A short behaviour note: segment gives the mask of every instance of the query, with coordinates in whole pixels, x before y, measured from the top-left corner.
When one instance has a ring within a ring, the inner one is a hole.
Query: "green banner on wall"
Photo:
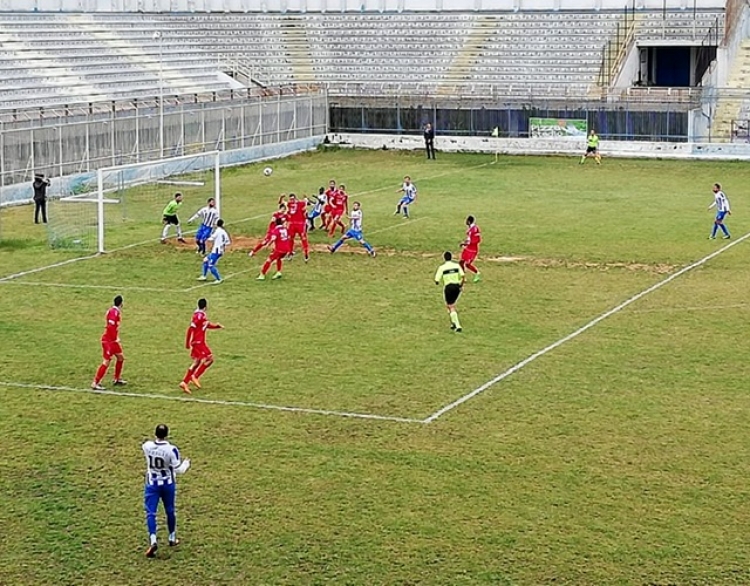
[[[540,118],[532,116],[529,120],[529,136],[537,138],[584,138],[587,134],[587,121],[580,119]]]

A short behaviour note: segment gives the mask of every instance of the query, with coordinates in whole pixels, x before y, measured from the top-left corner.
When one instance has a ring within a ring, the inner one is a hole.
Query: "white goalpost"
[[[162,210],[177,192],[182,193],[184,203],[180,214],[182,222],[206,204],[208,198],[215,198],[217,210],[221,213],[220,151],[212,151],[154,161],[101,168],[96,173],[96,181],[81,181],[72,188],[73,193],[54,202],[50,210],[49,236],[51,246],[58,248],[83,248],[100,252],[158,240],[161,229]]]

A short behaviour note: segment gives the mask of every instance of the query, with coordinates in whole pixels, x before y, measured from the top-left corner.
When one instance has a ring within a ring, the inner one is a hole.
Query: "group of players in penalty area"
[[[360,202],[355,201],[349,211],[346,187],[331,180],[327,188],[320,188],[318,195],[309,197],[281,196],[265,235],[248,254],[252,257],[265,247],[273,247],[257,279],[263,281],[272,263],[276,263],[275,280],[281,277],[282,261],[294,255],[294,239],[299,235],[305,260],[309,259],[308,231],[323,230],[332,238],[341,229],[341,236],[327,249],[333,254],[349,239],[357,240],[373,258],[376,252],[363,236],[363,215]],[[146,462],[144,505],[149,541],[145,556],[155,558],[158,549],[156,516],[159,503],[163,503],[167,519],[169,547],[177,546],[175,501],[176,497],[176,475],[186,472],[190,466],[190,459],[181,460],[179,449],[168,441],[169,428],[162,423],[155,428],[155,438],[144,443],[142,447]],[[479,253],[481,232],[472,215],[466,218],[466,237],[460,244],[462,251],[458,263],[450,251],[445,252],[434,278],[436,285],[443,285],[444,297],[450,320],[451,331],[462,332],[456,306],[466,279],[465,270],[474,273],[474,282],[480,282],[480,274],[474,263]],[[201,221],[195,235],[196,251],[203,256],[202,273],[198,280],[205,281],[210,271],[216,283],[223,282],[216,266],[231,241],[217,210],[215,199],[209,198],[205,206],[198,210],[187,222]],[[186,332],[185,346],[190,352],[191,362],[178,386],[185,394],[192,394],[191,385],[201,389],[201,377],[214,362],[213,354],[206,340],[206,331],[224,327],[207,319],[208,301],[202,297],[197,304]],[[113,385],[120,386],[128,384],[122,377],[125,358],[120,338],[120,327],[124,302],[122,295],[116,295],[105,317],[105,329],[101,339],[103,359],[90,386],[95,391],[106,390],[102,382],[114,358],[115,362]],[[178,242],[185,243],[178,214],[185,198],[177,192],[164,209],[161,242],[166,244],[170,226],[175,226]],[[402,194],[393,215],[410,218],[410,206],[416,202],[418,190],[407,175],[397,192]],[[212,243],[211,252],[207,254],[207,244]],[[343,222],[345,216],[348,220],[348,228]]]

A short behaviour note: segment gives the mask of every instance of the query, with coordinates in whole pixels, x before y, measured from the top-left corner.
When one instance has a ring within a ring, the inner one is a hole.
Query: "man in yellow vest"
[[[597,164],[601,164],[601,157],[599,151],[599,142],[600,140],[594,129],[591,129],[587,138],[587,146],[586,153],[582,157],[579,164],[584,164],[587,157],[593,155],[595,159]]]

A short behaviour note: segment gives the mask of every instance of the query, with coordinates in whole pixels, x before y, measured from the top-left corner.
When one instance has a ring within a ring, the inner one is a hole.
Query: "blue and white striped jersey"
[[[363,215],[361,209],[356,210],[352,210],[349,215],[350,221],[350,229],[354,231],[362,231],[362,221]]]
[[[176,446],[167,441],[149,440],[143,444],[142,448],[146,459],[146,484],[152,486],[172,485],[175,481],[175,469],[179,467],[181,463],[179,451]]]
[[[231,244],[231,242],[228,234],[222,227],[217,227],[213,233],[210,237],[209,240],[213,241],[213,245],[212,250],[213,253],[224,254],[225,248]]]
[[[208,226],[206,227],[214,228],[219,218],[219,213],[215,207],[205,206],[198,211],[188,220],[191,222],[196,219],[200,219],[202,224]]]
[[[710,207],[716,206],[717,212],[730,212],[730,207],[729,202],[727,197],[723,191],[720,190],[714,194],[715,198],[714,204]]]

